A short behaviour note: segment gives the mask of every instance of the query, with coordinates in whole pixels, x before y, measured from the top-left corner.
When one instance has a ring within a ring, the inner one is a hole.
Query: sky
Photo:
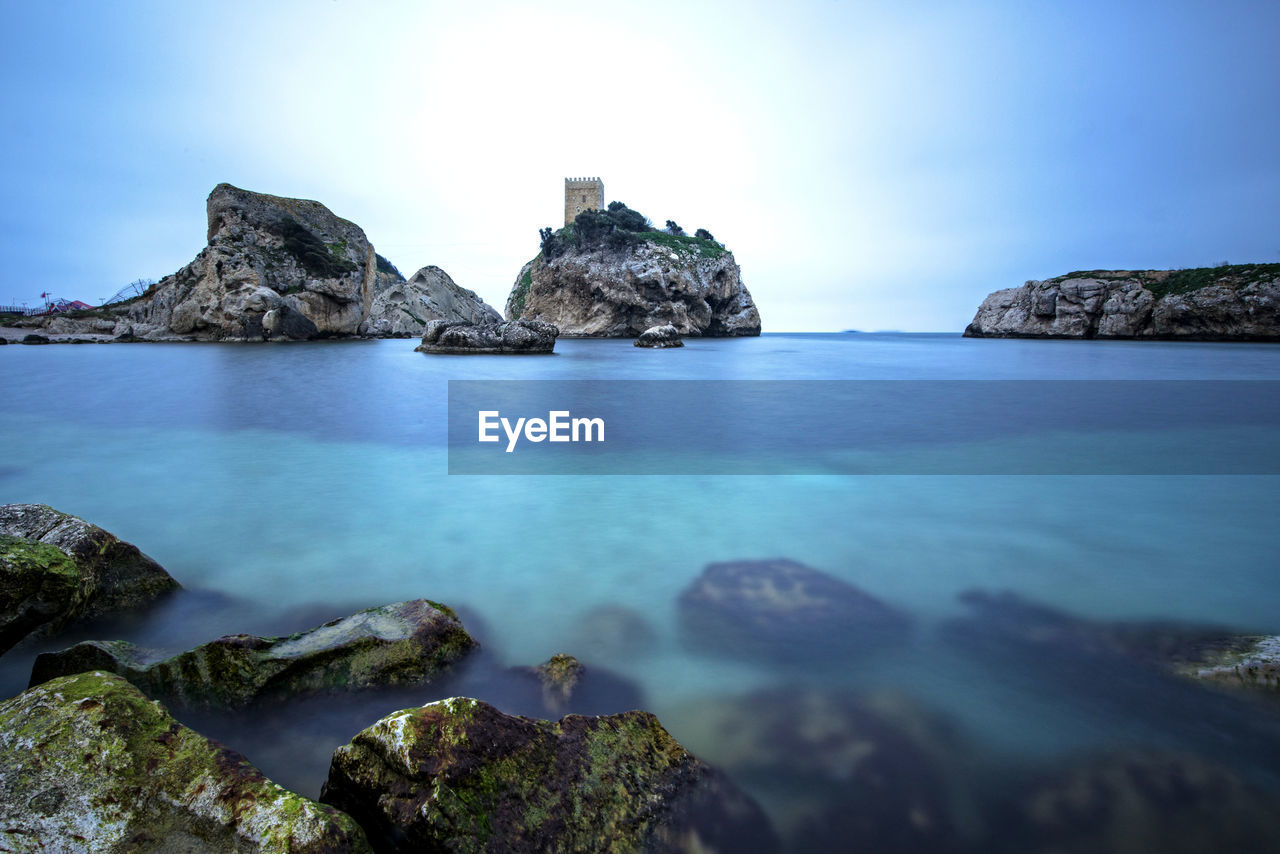
[[[845,330],[961,331],[988,292],[1079,269],[1190,267],[1280,259],[1280,3],[1265,2],[1039,2],[836,2],[425,2],[76,2],[0,0],[0,63],[3,67],[0,206],[1,304],[39,303],[42,292],[96,304],[138,277],[158,279],[188,263],[206,242],[205,197],[219,182],[277,195],[316,199],[363,228],[377,249],[407,274],[432,263],[500,309],[522,264],[538,252],[538,228],[562,223],[564,177],[601,176],[607,200],[621,200],[656,221],[707,228],[733,251],[768,332]]]

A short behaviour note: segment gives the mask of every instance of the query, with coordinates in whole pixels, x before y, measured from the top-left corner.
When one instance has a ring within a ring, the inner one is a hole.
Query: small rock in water
[[[502,852],[506,854],[552,851],[615,852],[777,852],[777,841],[760,808],[717,770],[693,757],[671,737],[651,713],[637,711],[603,717],[567,716],[555,723],[504,714],[485,702],[467,698],[453,698],[391,714],[363,731],[335,753],[321,800],[356,817],[379,850],[391,852],[446,851]]]
[[[31,345],[49,344],[51,340],[47,337],[39,334],[32,333],[26,335],[21,339],[21,343]]]
[[[553,352],[559,330],[555,325],[535,320],[519,320],[504,322],[485,320],[479,323],[457,322],[434,320],[428,323],[416,351],[433,354],[541,354]]]
[[[818,664],[839,655],[853,654],[880,643],[904,641],[912,623],[906,614],[847,583],[792,560],[776,559],[713,563],[678,597],[681,631],[686,643],[698,649],[732,657],[789,662],[803,660]]]
[[[668,324],[667,325],[649,327],[637,337],[634,343],[635,347],[656,348],[672,348],[685,346],[675,326]]]
[[[477,686],[477,692],[498,706],[516,713],[554,720],[566,714],[598,715],[619,713],[645,706],[641,690],[630,680],[597,666],[586,666],[570,655],[558,654],[536,667],[514,667],[496,673],[487,685]]]

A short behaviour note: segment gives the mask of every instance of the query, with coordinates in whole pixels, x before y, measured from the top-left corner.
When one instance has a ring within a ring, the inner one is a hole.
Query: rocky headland
[[[133,299],[95,309],[14,320],[9,337],[19,340],[26,334],[43,334],[57,340],[180,341],[248,341],[359,337],[416,337],[431,320],[474,322],[501,318],[473,292],[459,287],[439,267],[424,267],[408,280],[383,256],[378,254],[360,226],[337,216],[319,202],[250,192],[224,183],[214,188],[207,200],[207,245],[192,262]]]
[[[540,253],[520,270],[504,309],[507,319],[536,319],[556,324],[563,336],[634,338],[654,326],[672,325],[684,337],[758,336],[761,326],[759,313],[741,278],[741,271],[732,253],[701,229],[696,237],[685,234],[672,222],[664,232],[651,228],[644,216],[616,201],[605,211],[585,211],[573,223],[555,232],[544,228]]]
[[[1280,264],[1253,264],[1177,270],[1075,272],[1042,281],[1027,281],[1023,286],[994,292],[985,299],[964,333],[966,337],[1117,339],[1171,339],[1217,341],[1280,341]]]

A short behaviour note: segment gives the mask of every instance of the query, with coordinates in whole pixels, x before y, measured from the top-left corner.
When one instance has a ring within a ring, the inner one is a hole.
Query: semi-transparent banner
[[[448,382],[449,474],[636,474],[659,475],[858,474],[1069,474],[1240,475],[1280,473],[1280,381],[1257,380],[774,381],[501,380]]]

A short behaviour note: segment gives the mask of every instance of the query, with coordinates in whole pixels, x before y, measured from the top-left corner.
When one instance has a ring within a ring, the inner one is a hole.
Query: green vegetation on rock
[[[277,225],[284,242],[284,248],[291,255],[312,275],[323,278],[336,278],[356,270],[356,265],[345,258],[345,241],[327,245],[308,229],[289,216],[282,216]]]
[[[1128,279],[1135,279],[1158,299],[1171,295],[1181,295],[1212,286],[1224,287],[1234,290],[1253,284],[1280,278],[1280,262],[1252,264],[1223,265],[1212,267],[1190,268],[1167,271],[1126,271],[1106,270],[1076,271],[1047,281],[1057,281],[1078,278],[1093,278],[1106,281]]]
[[[569,251],[579,252],[601,250],[623,252],[645,241],[659,244],[682,253],[716,259],[728,251],[712,238],[707,229],[699,229],[696,236],[690,237],[670,219],[666,231],[655,230],[646,216],[618,201],[609,204],[606,210],[591,210],[580,212],[572,223],[558,230],[547,228],[540,229],[541,254],[549,261]]]
[[[0,704],[0,849],[19,851],[213,851],[312,854],[371,851],[363,832],[350,817],[280,787],[261,774],[244,757],[209,740],[174,720],[161,705],[150,701],[125,680],[107,673],[89,672],[57,679]]]

